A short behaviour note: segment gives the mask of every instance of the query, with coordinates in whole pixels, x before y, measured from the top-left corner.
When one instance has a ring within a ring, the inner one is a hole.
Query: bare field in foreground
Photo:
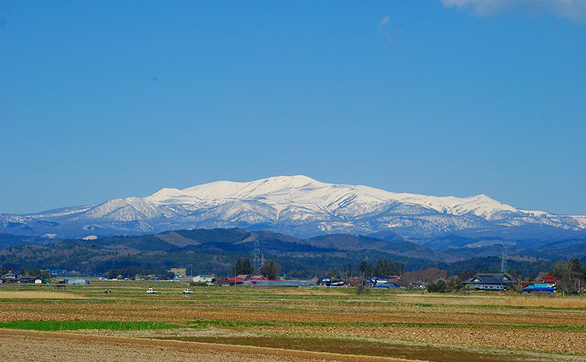
[[[193,295],[184,296],[181,291],[186,285],[178,282],[96,282],[88,286],[73,286],[62,292],[54,292],[51,286],[0,286],[0,328],[15,330],[71,331],[79,335],[118,337],[219,344],[230,346],[250,346],[297,351],[332,352],[350,356],[374,356],[437,361],[546,361],[561,360],[586,361],[586,297],[543,297],[489,294],[453,294],[445,295],[397,291],[373,290],[369,294],[356,295],[354,289],[314,288],[270,289],[259,287],[198,287]],[[159,290],[159,294],[147,295],[145,291],[149,286]],[[109,287],[111,294],[103,293]],[[16,340],[12,348],[18,349]]]

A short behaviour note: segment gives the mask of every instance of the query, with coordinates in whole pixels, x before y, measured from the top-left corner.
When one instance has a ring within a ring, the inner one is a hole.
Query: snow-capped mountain
[[[521,210],[494,200],[485,195],[466,197],[440,197],[390,192],[365,186],[360,186],[322,183],[305,176],[279,176],[248,182],[219,181],[183,189],[164,188],[146,197],[133,197],[110,200],[101,204],[67,208],[26,215],[0,215],[0,232],[33,235],[48,235],[60,237],[85,237],[89,235],[142,234],[177,229],[232,227],[255,229],[268,229],[303,237],[334,233],[371,234],[390,232],[412,238],[427,238],[450,234],[466,236],[484,236],[518,238],[533,238],[564,237],[572,235],[586,235],[586,215],[556,215],[541,211]]]

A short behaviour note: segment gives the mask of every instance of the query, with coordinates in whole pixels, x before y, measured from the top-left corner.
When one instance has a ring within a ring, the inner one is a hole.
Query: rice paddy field
[[[119,281],[115,282],[97,281],[85,286],[68,286],[66,290],[56,292],[52,285],[0,285],[0,359],[23,360],[74,360],[82,357],[86,360],[144,360],[145,351],[152,351],[150,358],[173,360],[270,360],[295,361],[316,360],[365,361],[376,360],[475,361],[586,361],[586,298],[582,296],[541,296],[482,294],[430,294],[422,292],[375,290],[359,295],[352,288],[193,287],[194,294],[182,295],[186,284],[181,282]],[[159,294],[146,294],[149,287],[157,289]],[[54,353],[51,348],[62,352]]]

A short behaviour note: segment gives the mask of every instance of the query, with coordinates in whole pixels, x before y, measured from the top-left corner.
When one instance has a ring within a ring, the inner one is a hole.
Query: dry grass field
[[[188,346],[216,346],[213,353],[221,353],[217,346],[225,346],[226,353],[238,353],[228,348],[262,348],[249,353],[265,355],[268,360],[318,359],[335,360],[345,357],[371,361],[375,356],[407,360],[456,361],[586,361],[586,297],[501,295],[497,294],[428,294],[424,292],[375,290],[358,296],[352,288],[310,288],[198,287],[193,295],[184,296],[181,291],[186,285],[178,282],[96,282],[86,286],[68,287],[66,291],[56,292],[49,286],[0,286],[0,331],[10,331],[9,337],[3,334],[2,343],[17,352],[19,338],[15,330],[52,331],[26,338],[55,338],[51,333],[72,333],[69,338],[127,338],[127,343],[148,340],[155,345],[168,346],[171,342],[182,343],[180,357]],[[145,292],[149,286],[159,290],[159,294],[149,295]],[[288,354],[281,351],[300,353],[318,353],[312,356]],[[183,360],[173,354],[169,351],[168,360]],[[229,360],[247,359],[246,354]],[[112,290],[111,295],[103,292],[108,288]]]
[[[0,300],[7,299],[75,299],[79,297],[74,294],[70,293],[59,292],[43,291],[0,291]]]

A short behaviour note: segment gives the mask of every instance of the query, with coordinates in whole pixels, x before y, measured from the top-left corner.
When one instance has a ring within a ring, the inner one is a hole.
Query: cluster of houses
[[[228,286],[244,285],[288,287],[313,287],[317,286],[336,287],[354,286],[358,283],[358,279],[333,280],[328,277],[317,277],[307,280],[302,280],[298,279],[288,280],[282,279],[272,280],[262,275],[255,274],[245,275],[238,275],[220,280],[213,274],[209,275],[199,275],[192,278],[194,285],[207,285],[209,286],[218,284]],[[381,276],[363,280],[364,285],[370,286],[376,288],[400,288],[399,281],[401,277],[395,276]]]
[[[0,283],[7,283],[30,284],[46,284],[48,280],[33,276],[25,276],[19,275],[12,273],[7,273],[0,276]]]
[[[362,281],[363,285],[375,288],[400,288],[400,276],[380,276],[368,278]],[[326,277],[324,278],[318,278],[317,285],[334,287],[353,286],[361,282],[357,278],[334,281],[330,278]]]
[[[282,279],[272,280],[262,275],[252,274],[248,275],[240,275],[233,277],[229,277],[222,281],[222,285],[228,285],[232,286],[239,285],[270,286],[291,287],[307,287],[316,286],[318,279],[316,278],[309,280],[284,280]]]
[[[219,280],[215,275],[199,275],[192,278],[195,285],[221,285],[230,286],[245,285],[268,286],[285,286],[300,287],[305,286],[309,287],[314,286],[340,287],[349,286],[354,286],[360,282],[356,279],[338,280],[333,280],[328,277],[318,278],[318,277],[308,280],[271,280],[264,276],[255,274],[247,275],[240,275]],[[506,273],[479,273],[463,282],[465,289],[479,291],[504,291],[509,290],[512,284],[516,284],[518,280]],[[364,285],[375,288],[401,288],[401,276],[379,276],[377,277],[372,277],[363,281]],[[523,283],[524,291],[531,292],[535,290],[546,290],[542,283]],[[542,282],[547,284],[547,288],[555,288],[554,285],[559,282],[555,277],[549,276]]]
[[[218,285],[217,284],[226,286],[247,285],[270,286],[317,286],[317,279],[309,280],[271,280],[262,275],[250,274],[252,275],[239,275],[234,277],[230,277],[220,280],[213,274],[209,275],[199,275],[192,278],[194,284],[197,285]]]
[[[6,283],[23,284],[47,284],[49,280],[35,276],[23,276],[10,272],[0,276],[0,284]],[[80,278],[69,278],[58,282],[58,284],[72,284],[83,285],[90,284],[89,280]]]
[[[544,275],[539,275],[536,282],[522,282],[523,292],[531,294],[553,294],[558,290],[558,286],[561,285],[562,281],[554,276],[546,274]]]
[[[220,279],[213,274],[199,275],[192,278],[194,285],[221,285],[230,286],[243,285],[293,287],[313,287],[318,286],[337,287],[354,286],[360,282],[356,279],[334,280],[328,277],[316,278],[305,280],[287,280],[281,279],[271,280],[264,276],[255,274],[237,276]],[[507,273],[478,273],[463,282],[464,288],[470,291],[505,291],[511,289],[511,285],[519,283],[516,279]],[[545,273],[541,273],[534,282],[522,282],[523,293],[536,294],[551,294],[556,292],[562,281],[554,276]],[[363,281],[364,285],[375,288],[401,288],[401,276],[380,276],[370,278]],[[0,283],[39,284],[47,283],[46,279],[35,277],[18,275],[10,272],[0,276]],[[89,284],[88,279],[76,278],[69,278],[59,282],[61,284]]]
[[[373,277],[364,281],[364,285],[370,286],[376,288],[400,288],[400,276],[384,276],[380,277]]]
[[[510,285],[517,283],[517,280],[507,273],[479,273],[463,282],[466,289],[480,291],[504,291],[510,289]],[[562,280],[546,273],[541,273],[534,282],[521,282],[522,289],[523,293],[532,294],[552,294],[557,292],[559,284],[561,286]]]

